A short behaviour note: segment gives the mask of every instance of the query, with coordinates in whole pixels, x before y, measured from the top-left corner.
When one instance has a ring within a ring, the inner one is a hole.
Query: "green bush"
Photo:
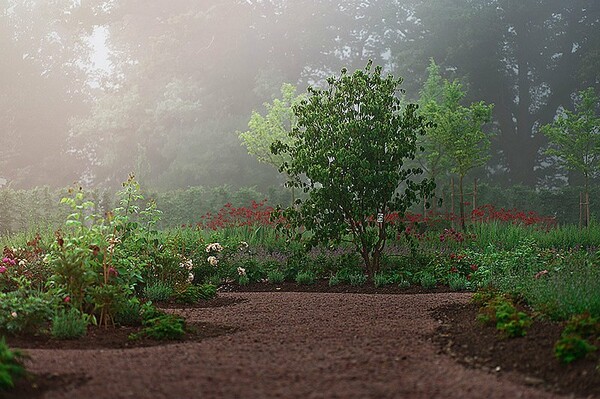
[[[597,347],[591,344],[584,338],[575,334],[561,336],[561,337],[554,346],[554,354],[560,361],[567,364],[584,357],[589,353],[596,351]]]
[[[504,296],[498,295],[486,301],[480,309],[477,317],[478,321],[485,323],[490,323],[495,324],[496,329],[508,338],[522,336],[526,335],[526,332],[532,322],[530,317],[526,313],[518,311],[510,299]]]
[[[449,276],[448,281],[449,288],[454,291],[463,291],[468,289],[469,287],[469,281],[465,276],[457,274],[456,274]]]
[[[357,273],[349,276],[349,279],[350,285],[355,286],[362,286],[366,283],[367,279],[366,275],[362,273]]]
[[[273,269],[275,270],[270,270],[267,274],[267,278],[270,284],[279,284],[284,282],[285,276],[283,272],[277,269]]]
[[[10,349],[6,343],[4,336],[0,341],[0,391],[14,387],[15,379],[20,378],[26,375],[26,370],[23,364],[23,362],[25,355],[19,351]]]
[[[597,318],[593,317],[588,313],[572,316],[565,326],[560,338],[554,346],[554,354],[562,363],[570,363],[576,360],[584,357],[589,353],[596,351],[598,348],[589,342],[591,340],[596,340],[600,339],[600,322]]]
[[[437,280],[436,278],[433,274],[428,272],[423,272],[425,273],[422,273],[419,279],[419,282],[422,287],[428,289],[435,288],[437,284]]]
[[[122,303],[120,307],[116,313],[114,319],[115,323],[122,326],[137,326],[141,325],[142,321],[142,305],[138,298],[134,297]]]
[[[52,320],[51,334],[54,338],[62,340],[75,339],[83,337],[87,333],[88,316],[81,313],[77,308],[71,308],[67,310],[62,309],[56,313]]]
[[[145,298],[153,302],[157,302],[166,301],[170,299],[174,294],[174,290],[172,285],[164,281],[151,281],[144,287],[143,294]]]
[[[335,286],[340,284],[340,280],[337,274],[330,276],[329,281],[329,285],[330,287]]]
[[[375,273],[373,279],[374,284],[377,288],[392,284],[396,282],[397,278],[395,277],[398,277],[393,275],[382,273]]]
[[[216,287],[211,284],[204,284],[200,285],[190,285],[186,286],[184,290],[178,293],[176,297],[177,301],[180,302],[190,304],[196,303],[201,300],[208,300],[214,298],[216,295]]]
[[[145,337],[157,340],[178,340],[182,339],[186,332],[185,327],[185,320],[180,316],[168,314],[162,314],[158,316],[144,321],[145,328],[137,334],[131,334],[129,338],[132,339],[138,339],[142,337]]]
[[[296,283],[300,284],[301,285],[307,285],[314,284],[315,282],[315,277],[313,273],[309,271],[302,271],[297,274],[295,279]]]
[[[53,313],[53,304],[48,295],[37,292],[23,291],[14,291],[6,293],[0,292],[0,331],[11,333],[31,332],[35,332],[51,318]]]

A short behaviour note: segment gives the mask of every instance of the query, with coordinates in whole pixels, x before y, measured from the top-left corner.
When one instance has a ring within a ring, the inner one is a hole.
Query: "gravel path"
[[[124,350],[29,350],[32,360],[30,371],[42,373],[84,373],[91,379],[85,384],[47,392],[45,398],[297,398],[550,398],[557,396],[522,385],[509,375],[465,368],[439,352],[427,337],[434,331],[438,323],[430,314],[430,310],[439,305],[468,301],[469,294],[376,295],[308,293],[236,293],[219,295],[247,298],[246,302],[223,308],[177,310],[191,322],[202,321],[239,327],[236,333],[193,343]]]

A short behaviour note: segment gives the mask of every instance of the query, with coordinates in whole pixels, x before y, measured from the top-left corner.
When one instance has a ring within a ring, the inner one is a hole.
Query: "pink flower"
[[[66,296],[63,300],[64,303],[70,303],[71,299],[70,296]]]
[[[110,276],[115,276],[115,277],[119,275],[118,271],[113,267],[109,267],[108,272]]]
[[[472,271],[476,271],[478,270],[478,266],[474,264],[470,265],[470,267]]]
[[[8,269],[4,266],[0,266],[0,274],[5,273]]]
[[[11,265],[15,265],[16,263],[17,262],[13,259],[6,257],[5,256],[2,260],[3,263],[6,263]]]

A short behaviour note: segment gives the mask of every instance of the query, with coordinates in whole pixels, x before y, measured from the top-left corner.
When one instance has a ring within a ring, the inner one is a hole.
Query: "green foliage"
[[[182,339],[186,332],[185,327],[185,320],[180,316],[169,314],[163,314],[150,318],[145,318],[144,323],[144,329],[138,333],[130,335],[129,339],[138,339],[142,337],[145,337],[157,340],[178,340]]]
[[[585,339],[578,335],[563,335],[557,342],[554,347],[554,354],[560,361],[567,364],[584,357],[588,354],[597,351],[597,347],[591,344]]]
[[[590,341],[596,341],[600,340],[600,322],[598,318],[593,317],[588,313],[581,314],[572,316],[566,324],[560,338],[554,346],[554,352],[556,357],[563,363],[570,363],[576,360],[584,357],[588,354],[597,350],[596,346],[590,343]]]
[[[174,290],[173,285],[167,282],[161,281],[151,281],[144,286],[143,293],[144,297],[149,300],[155,302],[160,302],[169,300],[174,294]]]
[[[303,285],[310,285],[315,283],[315,275],[310,271],[302,271],[297,274],[295,279],[296,283]]]
[[[283,154],[273,154],[270,150],[271,145],[278,141],[287,144],[291,144],[292,137],[288,134],[297,124],[297,118],[293,111],[293,107],[298,104],[305,96],[296,96],[296,87],[290,84],[282,84],[281,91],[282,98],[273,100],[273,104],[265,103],[266,114],[264,117],[254,110],[248,124],[249,130],[239,134],[240,139],[247,148],[249,153],[257,158],[259,162],[264,162],[272,165],[278,168],[285,162],[289,162],[289,158]]]
[[[215,298],[218,291],[214,285],[207,283],[200,285],[188,285],[181,292],[177,293],[176,298],[178,302],[190,304],[196,303],[200,300],[207,300]]]
[[[398,279],[398,276],[396,275],[391,274],[387,273],[377,273],[374,275],[373,282],[374,284],[377,288],[396,283]]]
[[[578,93],[578,100],[575,106],[575,111],[563,110],[561,114],[550,124],[542,126],[540,130],[547,136],[550,142],[550,146],[546,152],[549,155],[557,157],[559,163],[567,169],[579,172],[584,176],[587,185],[588,179],[600,170],[600,124],[600,99],[596,94],[594,88],[589,88]]]
[[[285,277],[284,273],[280,270],[276,269],[272,270],[270,270],[267,274],[267,278],[270,284],[279,284],[285,281]]]
[[[122,303],[115,315],[114,320],[117,325],[124,326],[137,326],[141,325],[142,321],[142,305],[140,301],[137,297],[133,297]]]
[[[465,276],[454,274],[455,275],[451,275],[448,279],[448,285],[451,290],[456,291],[461,291],[466,290],[470,287],[469,281]]]
[[[89,316],[81,313],[78,309],[72,307],[67,310],[63,309],[59,310],[54,316],[52,320],[51,336],[55,338],[61,340],[75,339],[83,337],[86,334],[89,321]]]
[[[367,279],[367,276],[363,273],[354,273],[356,274],[351,274],[349,277],[349,281],[350,285],[355,286],[362,286],[366,283]]]
[[[349,239],[363,258],[365,271],[370,276],[379,269],[381,254],[388,236],[385,216],[394,211],[403,212],[430,192],[433,187],[428,180],[414,181],[423,171],[408,167],[407,161],[413,159],[418,151],[417,137],[423,133],[428,125],[424,119],[416,114],[417,105],[410,104],[403,109],[396,95],[401,79],[382,76],[382,67],[374,67],[370,61],[364,69],[350,74],[344,69],[339,77],[329,77],[327,89],[308,88],[309,97],[293,108],[299,124],[292,130],[290,143],[276,142],[271,149],[275,155],[289,156],[290,161],[283,164],[279,170],[289,176],[288,186],[302,189],[309,197],[304,200],[297,200],[295,205],[285,210],[284,215],[293,228],[303,226],[311,233],[309,244],[339,242],[349,235]],[[385,221],[375,224],[371,218],[376,217],[381,213]]]
[[[10,349],[6,343],[5,339],[3,336],[0,340],[0,392],[12,388],[16,379],[26,376],[26,370],[23,361],[26,356],[19,351]]]
[[[480,309],[477,319],[482,322],[495,324],[496,329],[502,333],[507,338],[517,337],[526,335],[527,329],[532,323],[531,319],[526,313],[518,311],[510,299],[501,295],[496,295],[486,301]]]
[[[420,274],[419,281],[420,285],[424,288],[428,289],[435,288],[437,284],[437,278],[432,273],[428,272],[424,272]]]
[[[52,317],[54,304],[49,295],[42,293],[24,290],[6,292],[0,292],[0,331],[14,334],[24,332],[36,332],[46,322]]]

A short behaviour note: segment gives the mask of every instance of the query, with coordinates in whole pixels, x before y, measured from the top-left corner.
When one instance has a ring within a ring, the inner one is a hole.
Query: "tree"
[[[372,61],[363,69],[350,74],[343,68],[340,76],[327,79],[328,87],[321,89],[308,87],[309,97],[293,108],[299,123],[292,131],[290,143],[278,142],[271,148],[276,155],[283,154],[291,159],[279,168],[289,176],[288,186],[301,188],[309,196],[304,200],[296,200],[297,207],[290,207],[284,213],[294,228],[304,226],[312,235],[308,244],[350,242],[363,259],[365,271],[371,277],[379,270],[381,257],[389,232],[385,217],[394,211],[402,213],[432,191],[433,185],[428,179],[416,181],[423,170],[407,167],[407,160],[413,160],[418,151],[417,138],[424,133],[428,124],[423,117],[417,115],[417,106],[409,103],[403,110],[396,93],[402,81],[390,75],[383,77],[381,67],[372,68]]]
[[[430,57],[453,69],[458,75],[467,77],[469,84],[469,97],[495,104],[494,117],[498,127],[498,139],[494,141],[493,155],[498,171],[497,178],[512,184],[535,185],[544,169],[540,168],[541,151],[547,144],[546,137],[539,132],[538,126],[551,122],[560,106],[567,107],[574,92],[589,86],[599,87],[597,62],[600,37],[597,33],[600,22],[600,2],[593,0],[562,1],[556,0],[480,0],[470,1],[440,0],[436,1],[412,0],[413,25],[405,30],[406,40],[400,43],[392,54],[403,74],[420,77]]]
[[[593,88],[589,88],[578,93],[574,111],[565,110],[550,124],[544,125],[540,130],[549,138],[550,146],[545,153],[557,158],[558,163],[568,170],[579,172],[583,175],[584,183],[585,217],[580,214],[580,225],[589,226],[589,182],[591,178],[597,175],[600,170],[600,99]]]
[[[422,114],[433,122],[435,126],[429,131],[429,136],[437,146],[438,155],[433,158],[438,164],[443,156],[447,157],[451,164],[453,173],[457,174],[459,178],[460,213],[461,229],[465,229],[464,195],[463,184],[464,178],[469,171],[486,163],[489,158],[490,139],[487,134],[483,132],[482,126],[491,120],[493,105],[482,102],[472,103],[468,108],[460,104],[466,93],[458,81],[450,82],[442,79],[434,62],[431,61],[429,78],[425,87],[424,94],[430,94],[430,98],[425,97]],[[437,93],[435,96],[430,93]]]
[[[278,169],[285,163],[289,161],[289,157],[282,153],[275,155],[270,150],[272,144],[278,141],[287,144],[291,144],[291,137],[290,132],[297,124],[297,119],[293,111],[293,106],[298,105],[304,96],[296,96],[296,87],[290,84],[282,84],[281,89],[282,99],[275,99],[272,104],[267,103],[263,104],[267,111],[265,117],[256,111],[253,111],[248,125],[249,130],[239,134],[240,139],[250,154],[256,157],[258,161],[269,164]],[[292,202],[295,202],[295,194],[292,186]]]

